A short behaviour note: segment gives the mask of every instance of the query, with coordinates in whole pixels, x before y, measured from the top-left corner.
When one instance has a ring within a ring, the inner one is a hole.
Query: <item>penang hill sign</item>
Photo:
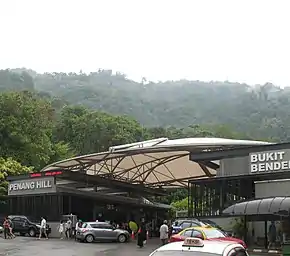
[[[290,151],[288,150],[283,150],[279,151],[272,151],[262,152],[252,153],[249,155],[250,173],[254,174],[255,173],[263,173],[268,172],[285,171],[290,170]]]
[[[19,180],[15,180],[10,182],[8,186],[8,195],[17,195],[32,194],[36,194],[49,193],[56,192],[56,188],[55,181],[54,177],[45,177],[43,178],[38,178]]]

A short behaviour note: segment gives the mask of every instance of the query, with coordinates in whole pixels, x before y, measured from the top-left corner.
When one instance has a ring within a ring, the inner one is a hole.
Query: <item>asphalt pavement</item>
[[[38,240],[36,238],[24,237],[17,237],[11,241],[10,239],[6,240],[0,237],[0,256],[130,256],[136,255],[141,256],[148,256],[154,250],[159,247],[159,239],[150,239],[143,249],[141,249],[136,246],[136,242],[134,241],[122,244],[116,243],[95,243],[89,244],[85,243],[81,243],[73,241],[54,239],[44,240],[46,239]]]

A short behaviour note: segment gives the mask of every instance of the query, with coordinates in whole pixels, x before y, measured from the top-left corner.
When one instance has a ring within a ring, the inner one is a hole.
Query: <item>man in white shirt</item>
[[[70,218],[69,217],[66,223],[66,229],[65,233],[67,238],[69,239],[71,237],[72,231],[71,233],[72,229],[72,222]]]
[[[82,220],[79,219],[76,224],[75,229],[75,241],[76,239],[77,230],[78,232],[82,226]]]
[[[161,226],[159,231],[160,233],[160,240],[161,240],[163,245],[165,245],[167,243],[168,239],[168,234],[169,230],[167,225],[167,221],[165,219],[162,226],[161,224]]]
[[[41,223],[40,228],[39,239],[41,239],[42,234],[44,234],[47,240],[48,238],[46,231],[46,219],[43,217],[41,217]]]

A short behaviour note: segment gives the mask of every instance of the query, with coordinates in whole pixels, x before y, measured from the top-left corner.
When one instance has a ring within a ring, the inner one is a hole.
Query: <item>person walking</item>
[[[15,238],[16,237],[13,233],[13,224],[10,218],[8,217],[7,216],[7,220],[9,224],[9,234],[11,238]]]
[[[77,240],[77,232],[81,229],[83,222],[82,224],[82,220],[79,219],[77,223],[76,222],[75,231],[75,240]]]
[[[268,236],[269,236],[269,244],[268,249],[270,249],[273,245],[275,246],[277,236],[277,232],[276,228],[275,223],[274,221],[271,221],[271,224],[270,224]]]
[[[68,240],[71,236],[72,222],[70,218],[69,217],[66,223],[66,228],[65,233]]]
[[[160,232],[160,239],[162,243],[162,245],[163,245],[167,244],[168,240],[168,236],[169,230],[167,223],[167,222],[165,219],[163,223],[160,227],[159,234]]]
[[[64,237],[64,233],[65,229],[63,221],[61,221],[58,227],[58,231],[60,235],[60,239],[63,239]]]
[[[144,248],[143,247],[146,242],[145,243],[146,239],[146,232],[147,234],[145,222],[146,221],[142,220],[140,226],[139,224],[139,228],[137,236],[137,244],[140,248]]]
[[[41,217],[41,221],[40,228],[39,238],[38,239],[40,240],[42,236],[42,234],[44,234],[47,240],[48,238],[46,231],[46,219],[43,217]]]
[[[10,229],[9,231],[10,227],[9,222],[7,218],[5,218],[3,223],[4,233],[4,239],[6,239],[10,238]]]

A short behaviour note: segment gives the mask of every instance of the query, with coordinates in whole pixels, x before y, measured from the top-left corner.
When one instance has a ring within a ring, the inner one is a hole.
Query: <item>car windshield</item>
[[[214,238],[225,237],[225,236],[222,232],[217,229],[204,229],[203,231],[206,237],[209,238]]]
[[[154,256],[189,256],[193,255],[193,252],[189,250],[190,251],[157,251],[157,252],[152,255]],[[194,252],[194,256],[217,256],[220,255],[215,253],[199,252]]]

